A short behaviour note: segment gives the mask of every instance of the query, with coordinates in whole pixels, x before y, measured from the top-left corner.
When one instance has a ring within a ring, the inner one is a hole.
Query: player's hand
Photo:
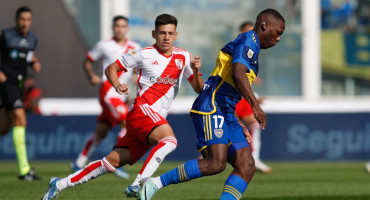
[[[258,104],[252,107],[252,110],[254,114],[255,118],[259,123],[263,131],[264,130],[265,130],[266,123],[267,117],[265,113],[260,107]]]
[[[245,126],[243,127],[244,131],[244,136],[245,136],[248,143],[251,144],[252,142],[252,138],[247,128]]]
[[[115,86],[114,87],[117,93],[122,94],[128,94],[128,86],[125,84],[117,84],[119,85]]]
[[[91,85],[95,85],[100,84],[102,80],[101,79],[98,75],[94,74],[90,77],[90,83]]]
[[[199,72],[201,67],[201,63],[200,56],[196,56],[194,60],[193,57],[193,56],[194,55],[190,54],[190,61],[191,59],[190,65],[192,69],[194,74],[197,74]]]
[[[7,79],[6,75],[1,71],[0,72],[0,83],[4,83]]]

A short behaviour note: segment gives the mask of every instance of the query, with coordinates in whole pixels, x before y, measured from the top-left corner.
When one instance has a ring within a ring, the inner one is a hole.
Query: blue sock
[[[170,184],[175,184],[183,182],[186,182],[197,178],[202,177],[202,175],[199,169],[198,162],[196,159],[195,160],[191,160],[185,163],[166,173],[161,175],[160,177],[163,187],[164,187]]]
[[[240,177],[236,175],[231,174],[227,180],[226,180],[221,198],[219,199],[224,200],[239,200],[242,196],[247,187],[248,183],[246,182]]]

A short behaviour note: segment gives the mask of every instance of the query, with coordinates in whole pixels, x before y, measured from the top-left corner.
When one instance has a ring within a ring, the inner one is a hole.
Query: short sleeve
[[[102,42],[98,42],[93,49],[92,49],[88,52],[87,57],[90,61],[94,62],[100,58],[103,54],[103,44]]]
[[[136,67],[143,64],[142,63],[144,58],[142,54],[143,54],[142,50],[141,49],[135,50],[137,49],[134,49],[125,54],[124,54],[117,59],[116,62],[122,70],[127,71],[127,69],[135,68]]]
[[[249,71],[251,69],[251,65],[253,62],[255,58],[255,54],[256,54],[255,50],[250,47],[247,43],[246,41],[246,37],[242,38],[241,38],[236,45],[233,52],[233,64],[237,62],[241,63],[247,67]]]

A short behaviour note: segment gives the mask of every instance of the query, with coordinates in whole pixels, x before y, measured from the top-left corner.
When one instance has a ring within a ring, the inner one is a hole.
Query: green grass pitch
[[[293,200],[297,199],[308,200],[370,200],[370,174],[365,173],[364,162],[268,162],[273,168],[273,172],[267,175],[259,173],[256,173],[242,199],[258,200]],[[28,182],[19,181],[16,177],[17,169],[17,165],[15,161],[2,161],[0,164],[0,200],[17,200],[40,199],[43,193],[46,191],[49,178],[55,176],[63,177],[69,174],[69,162],[48,162],[44,161],[40,162],[32,162],[38,173],[44,179],[40,181]],[[126,169],[132,175],[130,180],[122,180],[111,174],[104,175],[92,181],[77,187],[64,190],[60,195],[58,199],[65,200],[110,200],[127,199],[123,194],[124,188],[130,184],[141,167],[141,163],[131,166],[127,166]],[[224,182],[231,171],[231,167],[228,167],[223,173],[210,177],[206,177],[186,183],[170,186],[163,189],[153,198],[154,200],[179,199],[214,200],[219,199],[223,186]],[[182,163],[165,162],[160,167],[156,174],[163,173]]]

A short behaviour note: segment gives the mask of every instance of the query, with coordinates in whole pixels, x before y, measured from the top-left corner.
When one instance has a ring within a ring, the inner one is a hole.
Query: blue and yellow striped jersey
[[[232,64],[237,62],[241,63],[247,67],[249,71],[245,74],[247,75],[251,85],[257,75],[258,71],[258,55],[260,51],[260,45],[256,34],[253,30],[248,32],[239,34],[235,39],[222,48],[216,60],[216,65],[207,81],[205,83],[201,92],[195,101],[190,112],[206,115],[211,114],[217,111],[228,112],[234,112],[236,104],[241,100],[241,96],[236,88],[232,78]]]

